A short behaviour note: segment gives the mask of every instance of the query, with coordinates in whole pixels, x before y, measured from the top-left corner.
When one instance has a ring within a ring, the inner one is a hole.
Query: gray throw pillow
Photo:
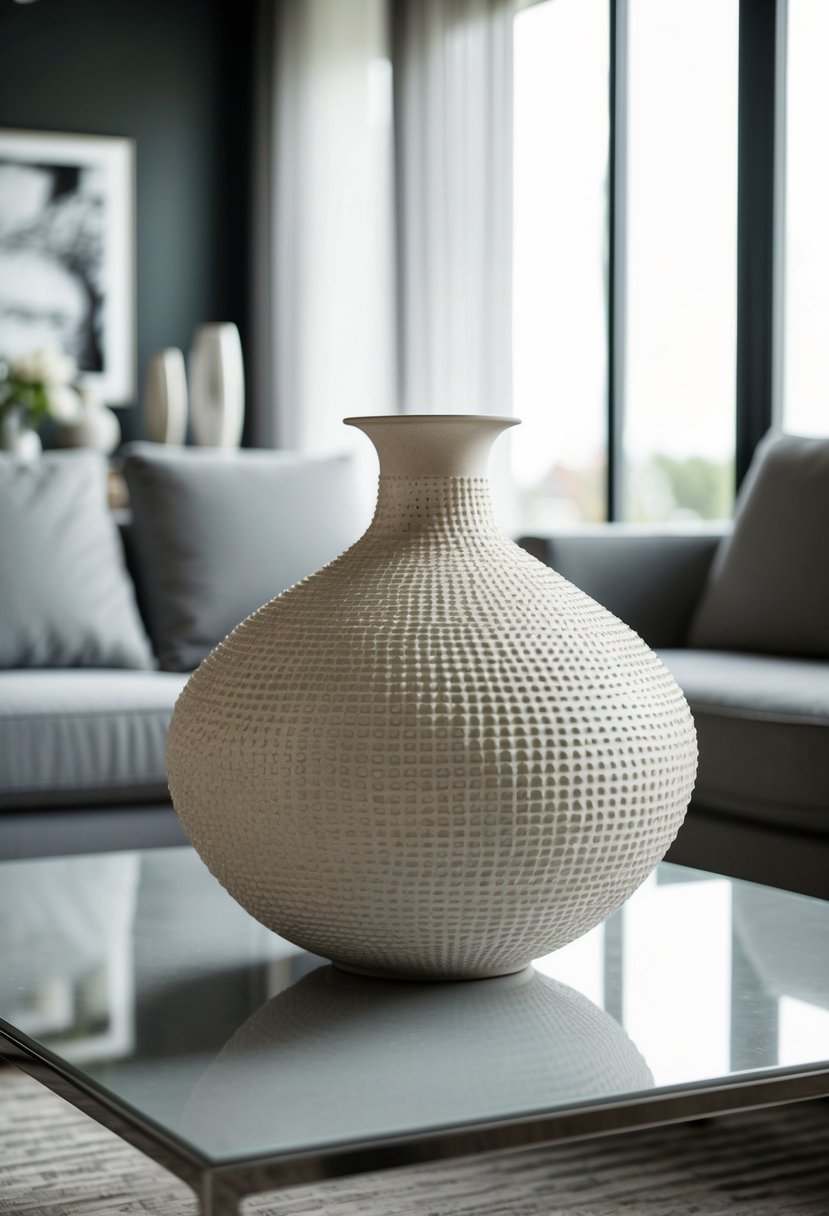
[[[829,440],[769,433],[758,447],[738,500],[733,535],[721,546],[690,629],[689,644],[693,647],[731,649],[788,655],[829,657]]]
[[[106,462],[95,452],[46,453],[42,458],[28,463],[8,455],[0,455],[0,668],[150,668],[155,661],[136,606],[133,586],[125,568],[124,555],[116,524],[106,502]]]
[[[164,670],[191,671],[238,623],[276,595],[332,559],[358,537],[367,521],[355,489],[352,462],[346,457],[310,458],[291,453],[254,450],[227,452],[136,443],[126,448],[125,473],[133,516],[132,559],[149,630]]]

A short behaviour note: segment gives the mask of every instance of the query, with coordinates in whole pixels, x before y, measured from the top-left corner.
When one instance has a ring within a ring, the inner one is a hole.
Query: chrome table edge
[[[262,1154],[216,1162],[141,1115],[52,1062],[0,1020],[0,1055],[188,1184],[198,1195],[204,1216],[235,1216],[240,1202],[249,1195],[263,1191],[487,1153],[509,1151],[573,1139],[596,1137],[821,1097],[829,1097],[829,1062],[742,1075],[714,1084],[704,1082],[674,1090],[666,1087],[633,1096],[590,1102],[579,1108],[526,1114],[514,1118],[482,1122],[470,1127],[456,1126],[275,1155]]]

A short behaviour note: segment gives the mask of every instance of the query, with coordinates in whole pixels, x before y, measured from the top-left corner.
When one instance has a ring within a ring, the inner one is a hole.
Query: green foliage
[[[715,461],[697,456],[678,460],[656,452],[644,465],[630,470],[629,518],[636,522],[651,522],[681,519],[715,520],[728,518],[732,514],[734,499],[734,461]]]
[[[16,413],[22,426],[36,429],[49,415],[59,422],[71,422],[78,417],[80,401],[76,384],[77,368],[75,358],[58,349],[45,347],[36,349],[13,360],[0,359],[0,420]]]
[[[47,386],[41,382],[26,382],[7,371],[5,376],[0,382],[0,418],[14,410],[19,410],[25,425],[36,429],[50,413]]]

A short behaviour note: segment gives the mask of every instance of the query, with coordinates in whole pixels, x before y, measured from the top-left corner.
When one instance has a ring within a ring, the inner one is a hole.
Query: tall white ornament
[[[688,705],[670,673],[638,635],[571,584],[507,539],[493,521],[485,475],[490,444],[514,420],[469,415],[407,416],[349,419],[370,436],[379,452],[381,473],[376,513],[367,533],[339,558],[264,606],[234,630],[199,667],[178,700],[168,738],[168,773],[173,800],[190,838],[210,869],[244,907],[267,926],[303,947],[356,971],[423,979],[466,979],[510,973],[583,934],[619,907],[661,859],[683,820],[696,769],[696,737]]]
[[[147,437],[153,442],[180,446],[185,442],[188,411],[187,380],[183,352],[177,348],[167,348],[152,354],[148,364],[145,384],[144,403],[144,418]]]
[[[229,449],[238,447],[241,441],[244,416],[244,370],[241,344],[238,329],[234,323],[203,324],[196,332],[190,354],[189,369],[193,437],[199,445]]]

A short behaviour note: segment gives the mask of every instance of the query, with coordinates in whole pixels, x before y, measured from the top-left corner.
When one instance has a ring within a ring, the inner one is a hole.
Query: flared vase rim
[[[486,414],[458,414],[441,413],[437,414],[385,414],[344,417],[343,424],[360,427],[364,424],[389,424],[426,423],[439,424],[444,422],[453,424],[462,423],[488,423],[502,427],[517,425],[521,423],[521,419],[515,417]]]

